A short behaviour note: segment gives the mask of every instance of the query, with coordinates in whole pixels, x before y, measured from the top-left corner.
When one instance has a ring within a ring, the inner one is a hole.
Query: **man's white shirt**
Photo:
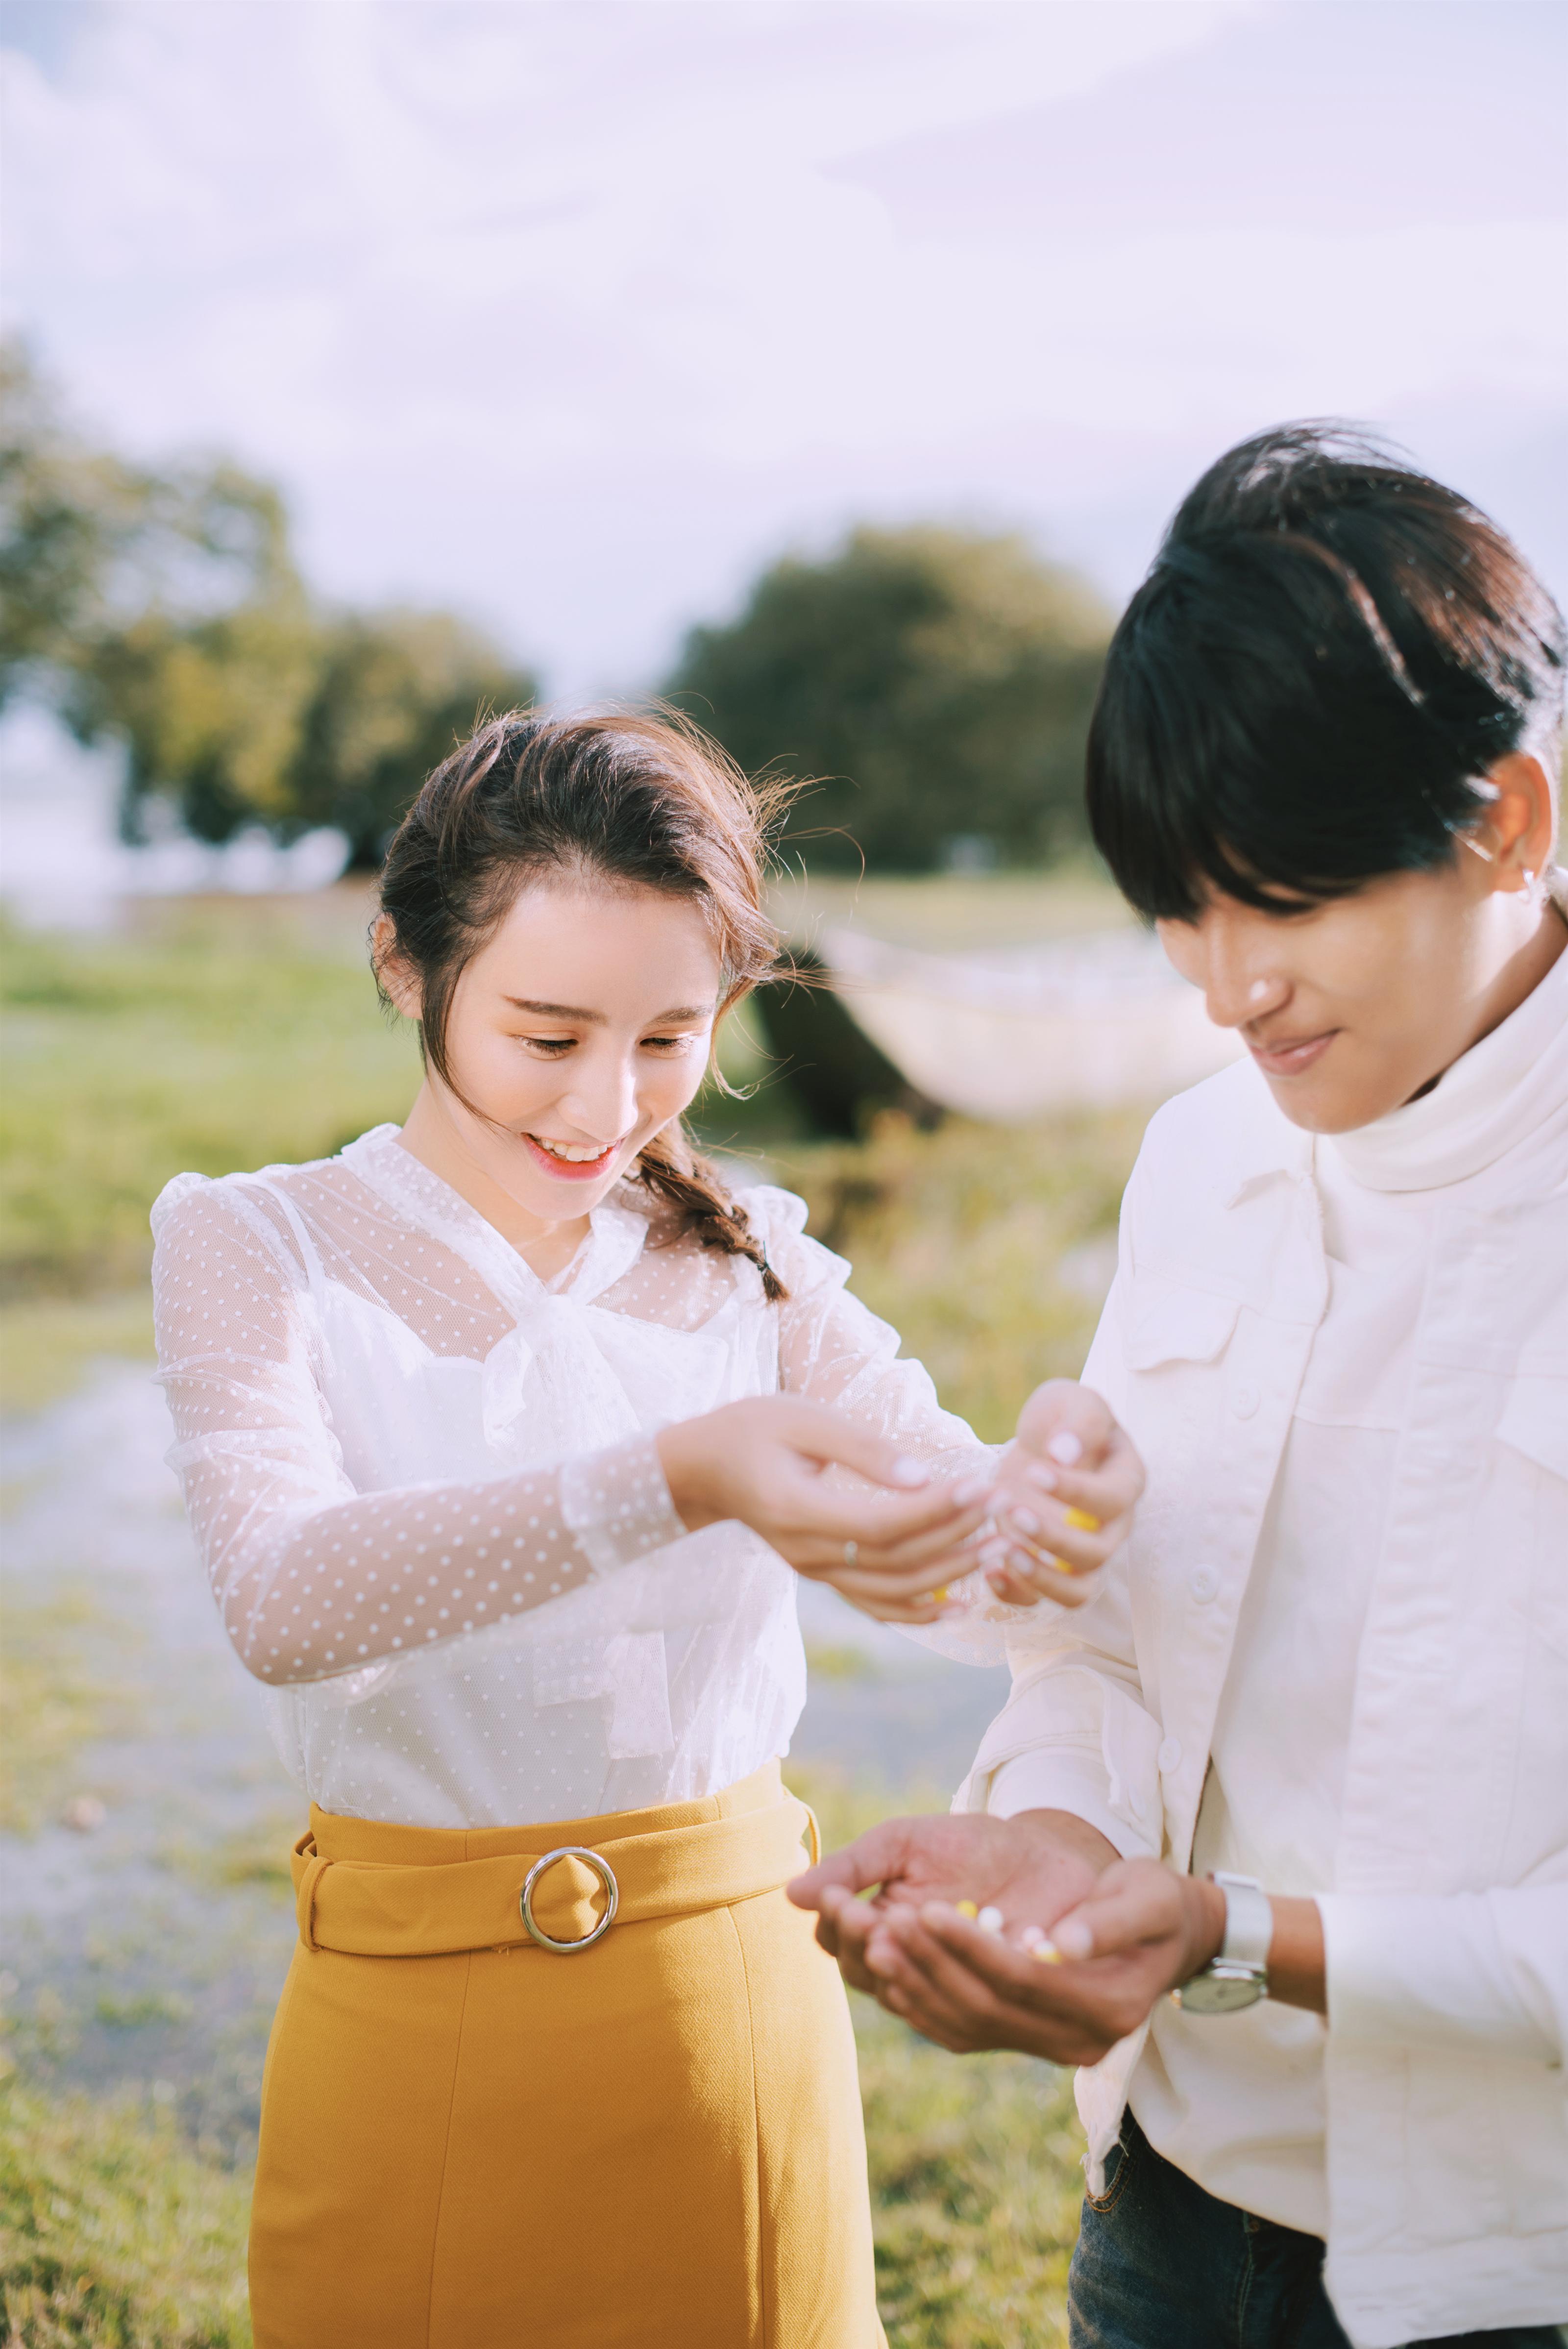
[[[1123,1851],[1256,1875],[1272,1892],[1316,1896],[1326,1924],[1329,2019],[1268,2002],[1233,2017],[1196,2017],[1162,2003],[1150,2025],[1078,2078],[1093,2187],[1129,2099],[1151,2143],[1211,2193],[1327,2240],[1326,2285],[1357,2349],[1477,2328],[1568,2317],[1568,952],[1529,999],[1420,1100],[1355,1134],[1317,1140],[1290,1124],[1249,1064],[1170,1102],[1152,1123],[1124,1202],[1118,1276],[1084,1375],[1115,1407],[1150,1468],[1137,1529],[1093,1601],[1074,1615],[1040,1607],[1008,1633],[1015,1688],[954,1806],[1075,1810]]]

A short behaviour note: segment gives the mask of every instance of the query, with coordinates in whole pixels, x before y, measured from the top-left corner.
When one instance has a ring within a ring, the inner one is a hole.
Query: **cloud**
[[[976,512],[1047,526],[1115,589],[1126,586],[1184,474],[1240,432],[1289,412],[1482,419],[1477,453],[1537,447],[1559,398],[1563,352],[1550,285],[1563,239],[1531,132],[1552,11],[1510,0],[1192,6],[1178,0],[337,0],[320,7],[253,0],[99,0],[67,47],[7,59],[11,307],[101,419],[140,447],[220,442],[282,479],[295,500],[314,574],[337,594],[449,600],[485,619],[568,688],[655,675],[685,620],[721,605],[781,541],[822,536],[856,511]],[[1476,140],[1511,167],[1474,171]]]

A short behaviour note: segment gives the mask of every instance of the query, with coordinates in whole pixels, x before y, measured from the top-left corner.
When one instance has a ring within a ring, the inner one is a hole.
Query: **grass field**
[[[3,993],[6,1078],[0,1116],[0,1393],[15,1408],[65,1392],[82,1360],[147,1348],[148,1208],[165,1181],[187,1168],[211,1174],[323,1154],[377,1121],[401,1117],[418,1081],[413,1037],[380,1016],[363,959],[364,900],[329,893],[311,928],[262,902],[178,909],[158,931],[139,937],[68,943],[12,933],[4,938]],[[954,1120],[930,1135],[888,1115],[862,1145],[815,1144],[743,1029],[727,1047],[727,1066],[758,1089],[744,1102],[710,1091],[695,1120],[705,1140],[807,1195],[816,1235],[854,1259],[858,1291],[898,1326],[952,1402],[990,1437],[1005,1432],[1019,1396],[1041,1376],[1078,1367],[1097,1310],[1119,1195],[1145,1119],[1140,1112],[1098,1112],[1004,1132]],[[861,885],[889,928],[943,905],[937,884]],[[983,884],[955,883],[944,927],[969,936],[986,906]],[[1018,883],[1006,882],[996,918],[1018,921]],[[1077,919],[1086,900],[1076,891],[1064,901]]]
[[[25,1413],[70,1392],[93,1359],[149,1351],[147,1207],[166,1179],[187,1167],[211,1173],[316,1154],[407,1107],[417,1075],[411,1040],[383,1023],[361,961],[363,902],[333,894],[304,919],[269,906],[191,907],[143,935],[101,941],[5,940],[5,1009],[8,1071],[0,1130],[0,1401]],[[1004,1133],[954,1121],[928,1134],[889,1116],[859,1145],[814,1143],[774,1087],[746,1104],[707,1098],[698,1118],[706,1138],[806,1195],[813,1231],[854,1261],[854,1287],[931,1368],[945,1402],[991,1438],[1006,1434],[1020,1397],[1042,1376],[1079,1367],[1106,1279],[1118,1203],[1144,1120],[1133,1112],[1075,1117]],[[1076,2227],[1078,2146],[1064,2077],[1018,2058],[954,2062],[862,2004],[860,2033],[883,2309],[893,2349],[1050,2349],[1062,2340],[1062,2283]],[[47,2094],[22,2062],[0,2106],[0,2335],[33,2349],[87,2343],[121,2349],[225,2349],[248,2340],[242,2282],[246,2175],[196,2145],[151,2094],[78,2100]],[[56,1806],[79,1745],[122,1731],[136,1701],[87,1603],[67,1588],[46,1605],[12,1612],[5,1649],[10,1744],[6,1826],[25,1833]],[[882,926],[913,921],[959,945],[983,922],[1025,923],[1029,906],[965,884],[963,896],[887,899]],[[810,1786],[831,1842],[892,1801],[826,1780]],[[731,1059],[738,1075],[767,1075],[740,1038]],[[1077,891],[1060,918],[1087,921]],[[252,1878],[270,1884],[264,1853]]]

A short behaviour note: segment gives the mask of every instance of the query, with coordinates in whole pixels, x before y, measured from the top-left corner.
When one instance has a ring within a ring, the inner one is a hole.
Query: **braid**
[[[769,1263],[763,1244],[750,1229],[747,1211],[729,1197],[716,1170],[692,1150],[679,1120],[642,1148],[632,1176],[679,1213],[684,1229],[692,1233],[702,1247],[747,1258],[759,1269],[766,1300],[774,1304],[787,1298],[789,1292]]]

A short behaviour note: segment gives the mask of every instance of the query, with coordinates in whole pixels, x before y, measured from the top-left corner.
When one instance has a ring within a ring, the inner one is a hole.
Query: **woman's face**
[[[575,879],[529,884],[462,973],[453,993],[446,1039],[452,1089],[432,1076],[428,1085],[466,1154],[524,1210],[548,1225],[580,1217],[601,1201],[646,1143],[688,1106],[706,1071],[720,981],[719,958],[701,907],[690,900],[641,889],[619,890]],[[418,1012],[418,1001],[399,999],[399,1009]]]
[[[1213,892],[1196,920],[1157,925],[1165,951],[1179,973],[1203,989],[1208,1014],[1220,1026],[1237,1028],[1285,1116],[1307,1131],[1334,1133],[1366,1125],[1414,1098],[1523,999],[1563,946],[1562,926],[1542,904],[1531,873],[1550,859],[1552,823],[1551,794],[1539,762],[1517,757],[1492,771],[1501,784],[1492,823],[1436,870],[1379,876],[1352,895],[1284,913],[1266,912]],[[1517,788],[1522,806],[1510,810]]]

